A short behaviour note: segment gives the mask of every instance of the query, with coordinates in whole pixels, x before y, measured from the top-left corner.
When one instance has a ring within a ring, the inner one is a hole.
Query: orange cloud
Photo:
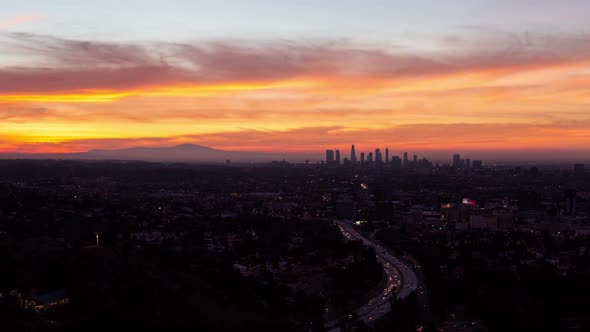
[[[357,151],[371,151],[375,148],[388,146],[392,155],[400,155],[405,151],[444,161],[453,153],[460,152],[473,158],[523,160],[534,158],[545,160],[568,160],[583,158],[580,153],[586,154],[590,151],[586,144],[590,138],[590,120],[582,123],[559,123],[543,126],[534,126],[526,124],[453,124],[447,125],[433,124],[411,125],[377,129],[351,130],[339,127],[321,127],[301,128],[283,131],[263,130],[248,130],[164,137],[72,139],[59,142],[23,142],[23,137],[13,137],[13,142],[0,140],[0,145],[6,151],[25,153],[59,153],[83,151],[98,149],[117,149],[140,146],[172,146],[187,142],[195,143],[232,151],[255,151],[285,155],[290,154],[294,160],[308,159],[317,160],[322,158],[322,151],[326,148],[339,148],[346,157],[352,141],[356,143]]]
[[[353,143],[363,146],[391,144],[410,150],[480,149],[484,150],[542,148],[586,148],[588,140],[587,110],[590,105],[590,46],[566,36],[553,42],[508,48],[500,44],[433,54],[362,47],[347,43],[309,45],[293,43],[265,43],[246,46],[238,43],[168,44],[122,44],[64,40],[56,38],[23,34],[8,34],[10,42],[0,43],[0,49],[25,50],[32,60],[28,68],[0,66],[0,135],[14,138],[0,146],[4,151],[81,151],[85,149],[138,144],[175,144],[187,141],[234,149],[310,151],[319,147]]]

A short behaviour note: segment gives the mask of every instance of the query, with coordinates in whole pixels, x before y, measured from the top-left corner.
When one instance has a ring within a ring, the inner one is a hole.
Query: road
[[[406,253],[394,253],[393,255],[397,257],[401,257],[401,260],[405,262],[407,266],[411,267],[414,271],[417,278],[417,304],[419,308],[420,321],[425,322],[432,322],[432,314],[430,310],[428,290],[422,273],[420,264],[415,258],[410,255]],[[377,231],[373,231],[369,236],[369,238],[372,242],[376,244],[380,244],[380,241],[373,239]]]
[[[420,309],[420,320],[424,322],[432,322],[432,314],[430,310],[429,301],[428,291],[425,284],[423,275],[419,264],[412,256],[408,255],[404,255],[404,260],[411,264],[417,277],[418,282],[417,283],[418,287],[417,298],[417,303]]]
[[[350,223],[342,221],[335,221],[335,223],[340,229],[344,236],[352,240],[357,240],[368,246],[375,248],[377,260],[382,264],[387,278],[387,284],[379,295],[373,298],[366,304],[359,308],[355,312],[359,318],[368,323],[378,319],[388,313],[390,309],[390,304],[389,297],[393,290],[396,290],[395,295],[397,299],[404,299],[417,289],[418,285],[417,277],[413,269],[408,266],[401,260],[390,254],[385,248],[357,232]],[[324,324],[327,330],[333,332],[339,331],[337,320]]]

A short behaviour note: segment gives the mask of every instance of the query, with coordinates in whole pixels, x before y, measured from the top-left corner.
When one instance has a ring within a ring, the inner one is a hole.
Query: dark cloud
[[[175,68],[158,66],[152,67],[140,66],[132,67],[110,68],[99,69],[95,68],[16,68],[0,69],[0,92],[5,93],[74,93],[78,91],[83,91],[100,89],[105,90],[127,90],[144,86],[164,84],[177,81],[186,76]]]
[[[90,41],[66,40],[54,37],[22,34],[1,34],[0,49],[32,58],[28,67],[0,67],[0,93],[47,93],[96,89],[117,89],[126,90],[144,87],[171,84],[192,84],[214,82],[268,81],[310,76],[351,80],[361,77],[379,79],[399,79],[487,70],[497,72],[524,70],[590,59],[590,44],[582,42],[584,35],[569,36],[550,35],[538,36],[481,38],[483,42],[473,36],[468,39],[445,37],[443,41],[452,46],[438,52],[423,52],[362,46],[347,41],[307,43],[303,42],[200,42],[179,44],[167,43],[113,43]]]

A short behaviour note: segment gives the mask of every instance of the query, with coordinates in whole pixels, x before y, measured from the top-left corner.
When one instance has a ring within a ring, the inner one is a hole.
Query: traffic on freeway
[[[417,289],[417,278],[415,272],[403,262],[388,252],[385,248],[364,236],[355,230],[351,223],[343,221],[335,221],[335,223],[340,229],[344,236],[348,239],[360,241],[367,246],[374,247],[376,251],[377,260],[382,264],[387,278],[387,282],[382,292],[373,298],[367,303],[356,310],[357,316],[368,324],[389,312],[390,308],[390,296],[396,296],[397,299],[404,299]],[[335,332],[339,330],[336,322],[330,322],[326,324],[327,330]]]

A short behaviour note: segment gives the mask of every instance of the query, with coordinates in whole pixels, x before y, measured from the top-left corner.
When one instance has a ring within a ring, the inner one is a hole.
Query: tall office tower
[[[372,163],[373,161],[373,153],[371,152],[369,152],[367,156],[367,163]]]
[[[583,164],[575,164],[574,167],[574,173],[577,175],[583,175],[585,172],[585,165]]]
[[[340,155],[340,151],[339,150],[335,150],[335,163],[338,165],[342,164],[341,163]]]
[[[379,164],[382,163],[382,156],[381,152],[379,148],[375,149],[375,162]]]
[[[391,160],[392,167],[397,168],[401,168],[402,164],[402,162],[401,158],[397,156],[393,156]]]
[[[421,166],[424,167],[430,167],[430,163],[428,159],[424,157],[421,160]]]
[[[476,170],[481,169],[482,169],[483,163],[481,160],[472,160],[472,169]]]
[[[334,163],[334,151],[332,150],[326,150],[326,164],[330,164],[329,165]]]
[[[415,153],[413,156],[413,162],[414,166],[417,166],[417,156]]]
[[[465,167],[466,169],[470,169],[471,167],[471,159],[467,158],[465,160]]]
[[[385,154],[385,163],[388,164],[389,162],[389,151],[388,147],[386,147]]]
[[[352,164],[356,164],[357,162],[357,158],[354,143],[351,148],[351,159],[350,159],[352,163]]]
[[[461,161],[461,157],[460,154],[454,154],[453,157],[453,162],[452,166],[455,168],[460,168]]]
[[[408,167],[408,162],[409,164],[408,157],[408,152],[404,152],[403,157],[403,166],[404,168]]]

